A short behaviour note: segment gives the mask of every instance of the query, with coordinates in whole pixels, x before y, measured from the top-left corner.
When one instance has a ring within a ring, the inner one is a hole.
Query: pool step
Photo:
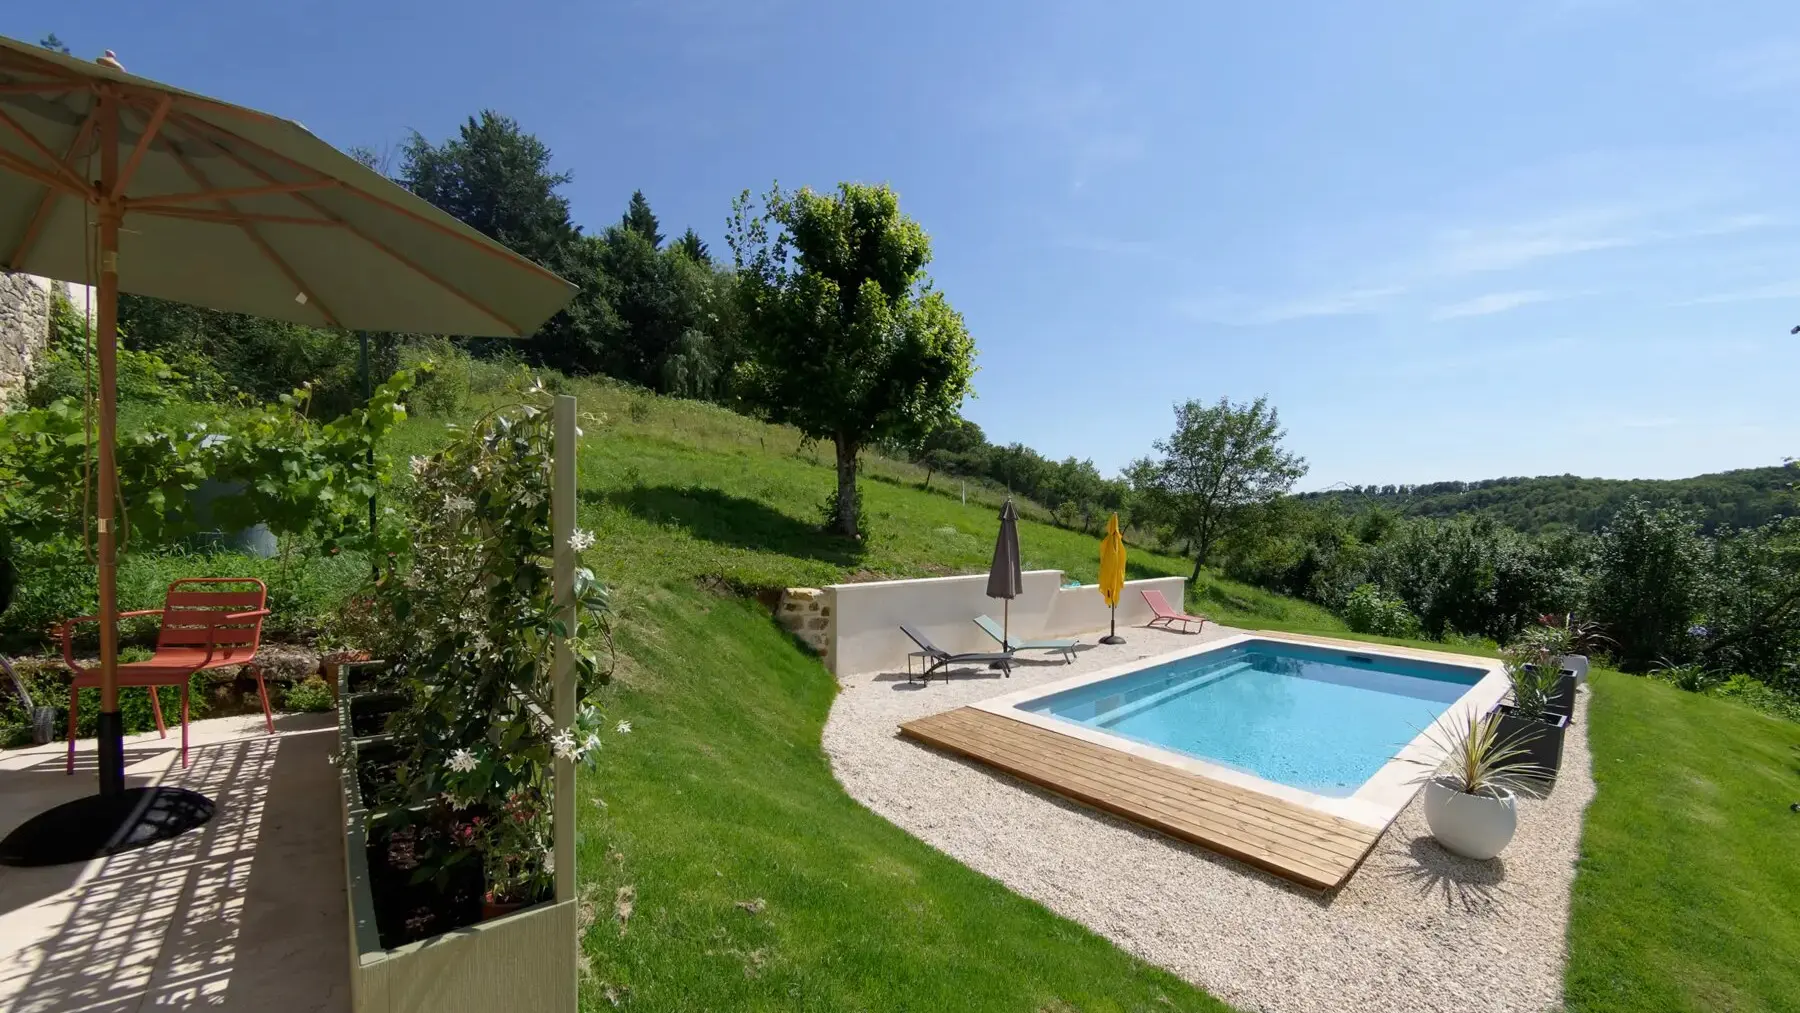
[[[1217,682],[1252,666],[1250,661],[1238,661],[1214,671],[1208,672],[1196,678],[1182,682],[1082,722],[1083,724],[1095,727],[1108,728],[1127,718],[1168,701]]]

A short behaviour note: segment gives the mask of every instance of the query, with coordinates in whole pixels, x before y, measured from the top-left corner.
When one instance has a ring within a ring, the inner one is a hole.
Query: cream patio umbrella
[[[160,839],[205,819],[211,803],[180,789],[125,788],[117,685],[115,357],[118,294],[123,291],[322,327],[493,336],[528,335],[568,302],[573,286],[412,195],[290,121],[124,73],[111,54],[92,64],[0,36],[0,267],[94,286],[99,390],[95,541],[98,553],[101,687],[99,793],[38,814],[0,844],[0,861],[86,858]]]

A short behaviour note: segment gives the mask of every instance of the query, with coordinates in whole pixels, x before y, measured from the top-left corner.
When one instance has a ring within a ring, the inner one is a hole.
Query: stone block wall
[[[48,341],[52,282],[31,275],[0,272],[0,411],[22,403],[26,378],[43,353]]]
[[[801,640],[817,654],[826,655],[830,648],[833,617],[829,600],[824,591],[811,588],[788,588],[783,592],[776,611],[776,618],[783,628]]]

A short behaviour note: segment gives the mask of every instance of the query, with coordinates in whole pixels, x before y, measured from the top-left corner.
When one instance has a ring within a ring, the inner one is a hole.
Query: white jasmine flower
[[[479,653],[488,651],[492,646],[491,642],[484,633],[478,632],[471,642],[471,649]]]
[[[629,720],[621,720],[615,725],[615,730],[619,735],[628,734],[633,730]]]
[[[583,551],[595,545],[595,536],[590,532],[582,529],[578,529],[568,537],[567,543],[570,549],[577,552]]]
[[[601,748],[601,742],[598,733],[589,733],[582,743],[582,751],[584,755]]]
[[[454,811],[463,811],[473,804],[473,798],[463,798],[452,793],[446,792],[441,796],[444,802],[450,806]]]
[[[412,473],[416,476],[423,475],[428,468],[430,463],[429,459],[425,457],[415,455],[410,458],[410,466]]]
[[[452,495],[445,500],[445,508],[453,513],[463,513],[473,509],[474,503],[470,498],[460,495]]]
[[[461,773],[471,772],[477,768],[478,762],[473,754],[468,749],[458,749],[451,756],[446,764],[450,770]]]
[[[566,729],[557,731],[550,741],[554,754],[561,759],[578,760],[580,756],[580,751],[571,732]]]

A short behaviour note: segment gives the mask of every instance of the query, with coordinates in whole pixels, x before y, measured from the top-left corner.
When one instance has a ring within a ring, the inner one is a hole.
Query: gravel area
[[[1124,632],[1129,644],[1085,648],[1073,667],[1057,663],[1019,665],[1009,680],[995,672],[966,670],[926,687],[908,683],[903,671],[846,677],[824,732],[824,746],[846,791],[882,816],[958,860],[1241,1008],[1279,1013],[1335,1013],[1350,1009],[1408,1011],[1541,1011],[1560,1007],[1565,933],[1583,810],[1594,795],[1587,744],[1585,689],[1567,736],[1561,778],[1546,799],[1521,798],[1519,833],[1500,859],[1478,863],[1450,856],[1430,838],[1417,797],[1390,826],[1360,870],[1334,895],[1321,895],[1207,851],[1081,806],[978,764],[954,758],[898,737],[902,722],[1056,679],[1190,646],[1195,637],[1136,628]],[[1208,625],[1206,639],[1242,632]]]

